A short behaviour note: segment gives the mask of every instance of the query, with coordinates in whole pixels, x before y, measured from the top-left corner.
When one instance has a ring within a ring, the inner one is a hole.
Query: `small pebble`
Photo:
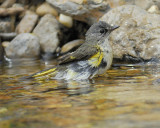
[[[63,46],[61,50],[61,54],[63,54],[70,51],[71,50],[79,46],[84,43],[84,40],[82,39],[76,39],[78,40],[74,40],[67,43]]]
[[[2,41],[2,45],[4,48],[9,47],[7,46],[11,43],[8,41],[4,41],[3,43]]]
[[[65,14],[60,14],[59,18],[59,22],[65,26],[69,28],[71,28],[73,25],[73,21],[72,17],[64,15]]]

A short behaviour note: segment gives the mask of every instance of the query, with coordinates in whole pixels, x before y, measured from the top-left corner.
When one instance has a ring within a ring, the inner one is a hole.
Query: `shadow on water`
[[[143,128],[154,126],[155,127],[160,126],[160,92],[160,65],[152,63],[142,64],[133,64],[135,65],[128,64],[114,65],[107,73],[92,80],[80,81],[48,80],[19,80],[19,78],[33,73],[45,68],[51,67],[54,63],[44,63],[37,60],[33,63],[29,62],[24,64],[19,63],[19,65],[12,63],[6,65],[0,66],[0,127],[5,128],[22,128],[20,127],[29,128],[27,127],[33,128],[37,127],[42,128],[52,128],[50,127],[59,128],[65,127],[74,128],[103,128],[110,127],[119,128],[119,126],[126,128],[135,126]]]

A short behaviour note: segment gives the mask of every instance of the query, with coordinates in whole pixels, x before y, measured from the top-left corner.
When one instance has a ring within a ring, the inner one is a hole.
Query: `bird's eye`
[[[100,32],[102,34],[106,33],[108,31],[105,29],[101,29]]]

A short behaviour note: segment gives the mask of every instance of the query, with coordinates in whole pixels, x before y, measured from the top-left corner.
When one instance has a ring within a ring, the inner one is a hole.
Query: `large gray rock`
[[[158,5],[160,8],[160,0],[135,0],[135,4],[143,9],[147,9],[146,10],[150,8],[152,5]]]
[[[152,14],[150,14],[144,10],[136,6],[132,5],[125,5],[120,7],[113,9],[103,16],[100,20],[104,21],[110,24],[119,25],[120,25],[120,28],[111,33],[110,37],[110,41],[113,43],[114,58],[123,58],[123,56],[128,56],[128,55],[134,58],[142,59],[147,60],[154,58],[160,58],[160,15]]]
[[[157,5],[160,9],[160,0],[108,0],[109,3],[112,8],[113,8],[124,5],[136,5],[142,8],[143,9],[147,10],[148,9],[153,5]]]
[[[154,4],[153,0],[135,0],[135,4],[143,9],[147,9],[153,5]]]
[[[92,24],[98,20],[102,15],[106,13],[109,9],[108,1],[106,0],[75,0],[45,0],[49,3],[61,13],[71,16],[75,19],[78,20],[83,21],[87,23]]]
[[[50,14],[45,15],[44,17],[42,17],[40,21],[36,27],[33,32],[35,34],[39,37],[40,41],[40,44],[43,52],[47,53],[51,53],[55,52],[56,49],[59,44],[58,34],[60,30],[59,31],[59,26],[58,22],[55,17]]]
[[[108,2],[112,9],[113,8],[118,7],[124,5],[135,5],[135,0],[108,0]]]
[[[14,38],[11,42],[8,47],[5,48],[5,52],[7,57],[10,58],[14,59],[15,58],[35,58],[39,56],[40,54],[40,47],[39,40],[35,35],[28,33],[22,33],[24,34],[20,34]]]

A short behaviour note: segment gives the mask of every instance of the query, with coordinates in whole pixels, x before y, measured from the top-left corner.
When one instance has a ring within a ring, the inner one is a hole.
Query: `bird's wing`
[[[90,58],[92,56],[97,53],[98,49],[97,47],[88,45],[81,45],[75,52],[69,53],[59,58],[59,64],[62,64],[78,60],[82,60]]]

